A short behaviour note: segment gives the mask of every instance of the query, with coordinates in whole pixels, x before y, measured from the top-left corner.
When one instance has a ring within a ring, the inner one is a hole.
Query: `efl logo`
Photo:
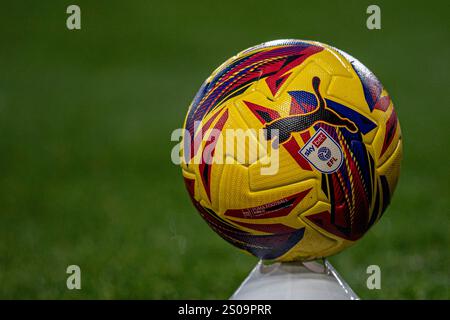
[[[343,162],[343,156],[342,151],[339,145],[324,129],[320,128],[307,142],[299,152],[306,160],[318,170],[323,173],[333,173],[339,169]]]

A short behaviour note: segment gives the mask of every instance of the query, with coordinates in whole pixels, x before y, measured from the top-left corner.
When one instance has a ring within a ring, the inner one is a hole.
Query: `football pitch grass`
[[[0,218],[0,298],[74,298],[78,299],[113,298],[228,298],[256,263],[257,259],[242,253],[218,237],[196,213],[184,188],[180,168],[171,163],[170,152],[175,143],[169,140],[172,130],[181,126],[193,95],[213,69],[240,50],[265,41],[283,38],[311,39],[331,44],[357,57],[377,75],[393,99],[403,132],[404,155],[400,180],[390,206],[380,222],[358,243],[329,260],[362,299],[430,298],[449,299],[449,162],[450,112],[449,85],[450,28],[444,2],[377,1],[382,13],[382,30],[369,31],[366,27],[368,1],[282,1],[172,2],[140,1],[111,3],[107,1],[77,1],[82,13],[82,30],[68,31],[65,24],[68,1],[11,2],[1,4],[0,17]],[[66,267],[73,264],[80,265],[82,274],[82,290],[69,291],[66,287]],[[382,273],[381,290],[367,290],[366,267],[379,264]]]

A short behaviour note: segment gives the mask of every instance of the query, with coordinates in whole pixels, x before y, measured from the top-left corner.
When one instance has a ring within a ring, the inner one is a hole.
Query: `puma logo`
[[[320,82],[320,78],[315,76],[312,80],[312,84],[319,106],[313,111],[304,114],[292,115],[282,118],[276,119],[265,125],[267,139],[270,140],[273,138],[272,133],[274,128],[278,130],[279,143],[281,144],[287,141],[293,132],[301,132],[306,130],[316,123],[320,122],[334,126],[345,127],[352,132],[356,132],[357,128],[353,122],[340,116],[333,110],[327,107],[325,101],[321,95],[319,90]]]

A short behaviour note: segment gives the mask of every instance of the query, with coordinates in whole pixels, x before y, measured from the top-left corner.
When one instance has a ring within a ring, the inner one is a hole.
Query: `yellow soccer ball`
[[[194,205],[212,229],[228,242],[262,259],[278,261],[310,260],[333,255],[356,242],[379,220],[389,203],[398,180],[402,153],[401,130],[391,98],[373,73],[353,57],[335,48],[318,42],[294,40],[278,40],[261,44],[241,52],[224,63],[204,82],[190,106],[185,121],[182,154],[182,171],[187,189]]]

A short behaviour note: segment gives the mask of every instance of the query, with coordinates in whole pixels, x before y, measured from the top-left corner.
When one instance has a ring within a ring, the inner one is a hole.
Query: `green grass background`
[[[391,205],[381,221],[356,245],[330,260],[361,298],[390,299],[407,298],[420,299],[449,299],[449,135],[449,82],[450,30],[447,2],[377,1],[382,11],[382,29],[371,31],[366,28],[366,8],[372,1],[119,1],[11,1],[0,3],[0,298],[176,298],[228,298],[258,260],[240,252],[222,240],[207,227],[190,203],[182,182],[180,169],[170,162],[170,131],[181,126],[190,101],[204,79],[224,60],[242,49],[268,40],[284,38],[312,39],[331,44],[357,57],[377,74],[394,99],[404,135],[404,157],[401,178]],[[73,2],[81,6],[82,31],[66,30],[66,7]],[[66,287],[66,266],[78,264],[82,271],[82,291],[69,291]],[[366,289],[366,267],[372,264],[380,265],[382,272],[382,290]]]

